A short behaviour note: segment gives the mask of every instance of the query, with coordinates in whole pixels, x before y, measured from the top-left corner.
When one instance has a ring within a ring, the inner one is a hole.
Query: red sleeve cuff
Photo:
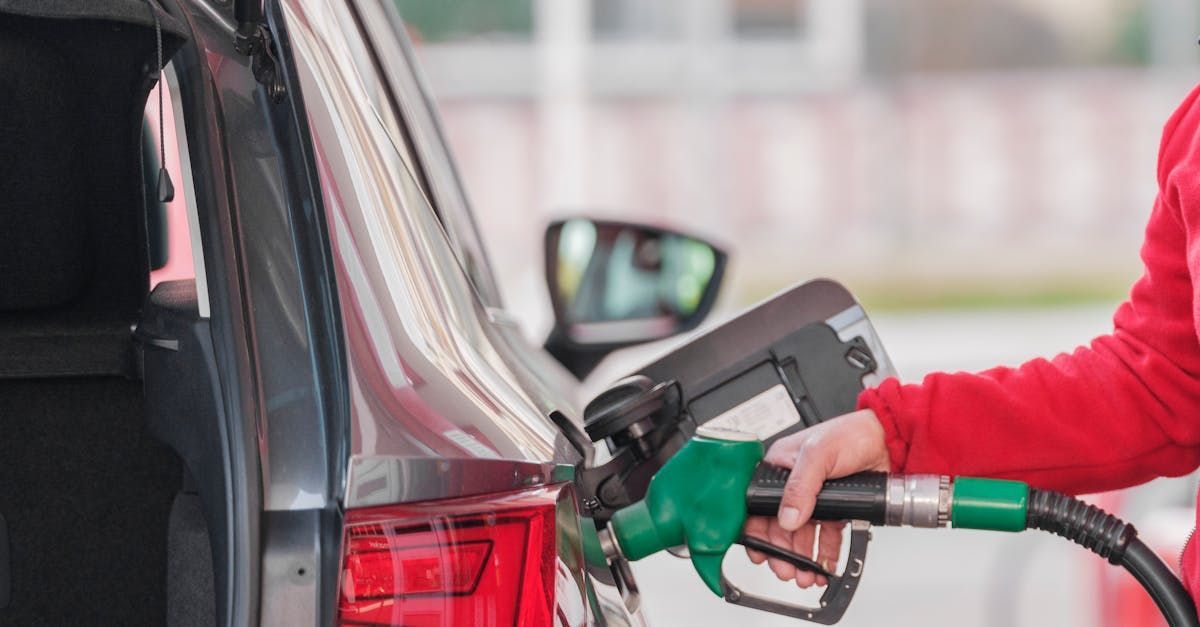
[[[900,384],[896,378],[889,378],[877,387],[864,390],[857,398],[857,409],[872,409],[884,430],[886,447],[888,451],[891,464],[891,471],[895,473],[904,472],[909,452],[909,442],[904,438],[899,426],[891,400],[898,396]]]

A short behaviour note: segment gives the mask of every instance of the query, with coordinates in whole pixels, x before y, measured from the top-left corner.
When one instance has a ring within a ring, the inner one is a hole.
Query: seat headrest
[[[0,313],[58,308],[135,317],[148,288],[148,261],[140,157],[142,116],[154,75],[147,76],[157,53],[154,24],[155,14],[163,26],[164,59],[182,44],[178,23],[146,0],[55,1],[0,0],[0,146],[0,266]]]
[[[73,78],[72,66],[56,46],[31,35],[0,25],[0,127],[0,218],[0,311],[43,308],[61,305],[77,297],[87,277],[86,222],[84,212],[87,201],[80,178],[84,117],[80,102],[62,82]]]
[[[87,2],[0,0],[0,377],[137,375],[130,329],[137,320],[149,286],[149,260],[141,156],[144,109],[153,82],[157,45],[150,4],[131,0]],[[171,35],[163,14],[163,58],[178,49],[183,39]],[[92,5],[127,10],[126,20],[86,11]]]

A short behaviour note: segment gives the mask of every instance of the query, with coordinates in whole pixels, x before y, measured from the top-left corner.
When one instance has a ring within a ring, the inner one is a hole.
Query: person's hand
[[[868,470],[888,471],[890,464],[882,427],[873,411],[864,409],[829,420],[776,441],[766,453],[764,461],[792,469],[777,517],[750,517],[745,526],[745,533],[811,558],[816,543],[816,561],[830,572],[835,572],[842,541],[843,522],[829,522],[815,523],[809,520],[814,509],[816,498],[825,481]],[[767,561],[774,574],[782,580],[795,579],[798,586],[827,585],[825,577],[795,567],[781,560],[768,558],[762,553],[747,549],[748,556],[756,565]]]

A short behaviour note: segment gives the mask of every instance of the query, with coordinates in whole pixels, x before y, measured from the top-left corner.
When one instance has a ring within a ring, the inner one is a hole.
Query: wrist
[[[908,457],[909,445],[898,425],[895,414],[889,400],[889,394],[895,391],[890,388],[900,388],[897,380],[893,378],[885,381],[878,387],[864,390],[858,397],[857,406],[859,410],[863,410],[871,415],[881,430],[888,463],[888,471],[896,473],[903,472]]]

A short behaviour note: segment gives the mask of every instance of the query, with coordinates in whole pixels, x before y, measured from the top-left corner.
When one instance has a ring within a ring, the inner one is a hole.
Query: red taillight
[[[556,544],[555,513],[555,490],[538,490],[507,495],[351,510],[346,513],[341,578],[339,589],[339,620],[341,625],[471,626],[550,625],[554,607]]]
[[[365,527],[359,529],[349,539],[350,546],[346,569],[347,577],[343,583],[346,598],[358,600],[374,600],[425,594],[461,595],[473,592],[492,549],[492,541],[463,541],[443,547],[438,545],[433,533],[428,531],[392,530],[380,528]],[[426,543],[420,547],[411,545],[418,542]]]

